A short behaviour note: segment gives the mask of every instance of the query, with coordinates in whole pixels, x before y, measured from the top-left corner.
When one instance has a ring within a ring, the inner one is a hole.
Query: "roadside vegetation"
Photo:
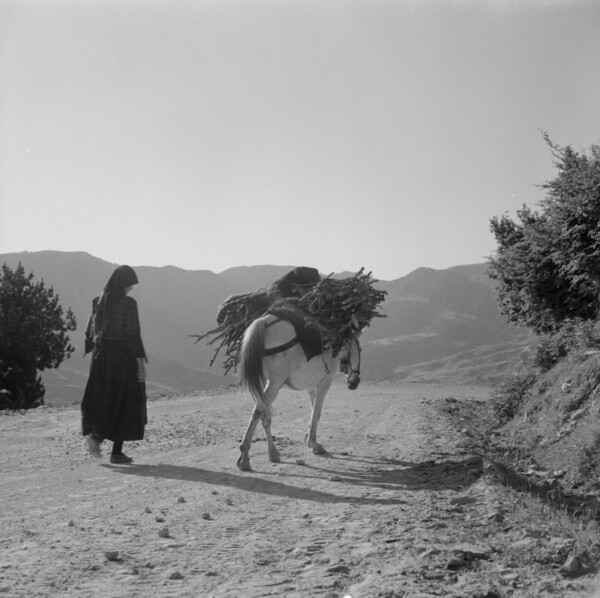
[[[513,220],[507,214],[491,219],[491,229],[497,241],[497,250],[489,260],[489,274],[497,283],[497,297],[501,313],[509,321],[535,333],[535,342],[523,353],[512,374],[501,381],[494,389],[487,436],[481,439],[487,453],[496,459],[497,471],[507,485],[538,499],[551,510],[544,514],[576,542],[577,548],[571,555],[579,559],[569,574],[576,575],[597,571],[600,563],[600,535],[598,530],[600,486],[600,146],[595,145],[585,152],[555,145],[546,134],[544,138],[552,152],[558,175],[541,186],[547,194],[536,211],[524,205]]]
[[[522,440],[532,451],[542,445],[546,456],[559,456],[550,448],[570,437],[578,437],[587,416],[594,413],[600,388],[600,300],[600,146],[594,145],[587,151],[577,151],[570,146],[558,147],[544,133],[544,139],[553,154],[557,177],[539,186],[547,193],[536,211],[523,205],[514,221],[507,214],[491,219],[491,229],[497,241],[497,250],[489,260],[489,276],[497,282],[497,297],[501,313],[508,321],[531,330],[536,336],[536,344],[524,353],[513,374],[501,382],[495,390],[494,413],[500,423],[516,430],[518,421],[523,423]],[[600,470],[600,455],[593,449],[600,443],[600,424],[596,431],[586,430],[585,440],[579,437],[568,452],[578,452],[585,463],[570,454],[569,465],[581,473],[571,475],[571,483],[585,488],[598,485]]]
[[[74,350],[67,333],[76,329],[76,320],[70,308],[64,312],[52,287],[47,287],[43,280],[35,282],[33,273],[26,274],[21,263],[14,271],[5,264],[0,269],[0,410],[5,409],[15,410],[35,408],[44,404],[45,389],[39,372],[49,368],[57,368]]]

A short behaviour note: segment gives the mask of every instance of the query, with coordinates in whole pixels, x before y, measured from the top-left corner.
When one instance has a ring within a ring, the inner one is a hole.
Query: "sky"
[[[84,251],[112,263],[218,271],[232,267],[268,264],[317,267],[323,274],[364,268],[383,281],[403,277],[418,267],[443,268],[486,261],[496,248],[489,219],[544,199],[542,184],[557,174],[552,155],[541,134],[546,131],[554,143],[583,151],[600,141],[600,2],[594,0],[180,0],[3,0],[0,4],[0,253],[43,250]]]

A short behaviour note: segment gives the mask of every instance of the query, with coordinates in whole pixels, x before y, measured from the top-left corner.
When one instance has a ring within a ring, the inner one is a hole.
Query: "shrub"
[[[538,346],[533,361],[533,365],[541,373],[548,371],[572,351],[590,348],[600,348],[600,324],[595,321],[576,319],[571,319],[564,322],[556,333],[543,337]]]
[[[546,192],[546,197],[540,204],[540,212],[524,205],[517,213],[517,219],[513,220],[507,214],[491,219],[490,226],[498,245],[496,251],[489,261],[491,277],[498,281],[497,294],[501,312],[508,321],[530,328],[537,333],[553,333],[569,318],[595,319],[598,314],[598,294],[600,287],[600,146],[594,144],[588,152],[577,152],[571,146],[559,147],[551,142],[546,133],[544,139],[552,151],[558,172],[555,178],[541,186]]]
[[[532,368],[526,367],[501,381],[499,385],[493,389],[492,395],[493,399],[492,404],[492,408],[495,415],[502,423],[513,418],[537,379],[537,374]]]
[[[496,416],[500,421],[508,421],[515,416],[521,403],[542,374],[549,371],[570,354],[579,350],[600,348],[600,323],[595,321],[576,319],[569,319],[564,322],[557,332],[542,337],[532,357],[524,356],[517,367],[517,371],[512,375],[504,379],[493,391],[493,409]]]
[[[600,444],[600,433],[596,433],[590,443],[582,448],[580,460],[577,466],[577,472],[582,480],[587,481],[594,477],[595,472],[598,467]]]
[[[26,409],[42,405],[45,390],[38,372],[48,368],[57,368],[74,350],[66,333],[76,328],[76,322],[70,307],[65,314],[52,288],[47,288],[43,281],[34,283],[32,274],[26,275],[23,267],[20,263],[14,272],[5,263],[0,270],[0,409]]]

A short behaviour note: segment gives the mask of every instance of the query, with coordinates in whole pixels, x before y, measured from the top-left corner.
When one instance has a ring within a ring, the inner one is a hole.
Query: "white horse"
[[[244,471],[251,471],[249,453],[253,436],[260,418],[264,429],[268,445],[268,454],[270,462],[280,462],[280,456],[271,436],[271,406],[280,390],[285,385],[295,390],[307,390],[311,402],[312,410],[306,441],[314,454],[324,454],[328,452],[317,442],[316,435],[324,398],[331,385],[335,369],[339,361],[339,369],[345,374],[348,388],[354,390],[360,382],[360,344],[356,336],[344,344],[338,354],[334,358],[331,348],[326,348],[323,352],[308,359],[293,324],[274,315],[269,314],[255,320],[245,332],[240,353],[240,370],[242,382],[254,399],[255,407],[241,444],[237,466]]]

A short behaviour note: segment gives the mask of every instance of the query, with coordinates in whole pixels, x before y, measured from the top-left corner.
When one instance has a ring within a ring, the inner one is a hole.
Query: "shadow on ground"
[[[291,477],[309,477],[320,478],[327,476],[336,475],[340,477],[342,482],[359,486],[376,487],[399,491],[444,490],[459,490],[472,484],[481,474],[483,470],[482,460],[477,457],[471,457],[456,461],[452,460],[438,461],[430,460],[418,463],[394,460],[374,460],[373,466],[367,469],[350,467],[342,471],[333,468],[306,466],[302,467],[322,474],[310,476],[304,473],[294,474],[285,474]],[[353,457],[348,458],[340,457],[349,462],[358,461],[363,463],[369,462],[367,457]]]
[[[343,486],[350,485],[374,490],[381,489],[400,492],[413,491],[454,489],[458,490],[471,484],[481,474],[481,459],[471,458],[459,461],[411,463],[407,462],[375,460],[373,468],[362,469],[303,466],[298,466],[298,472],[252,472],[241,475],[195,467],[167,464],[148,465],[144,464],[134,464],[122,467],[111,467],[112,471],[125,475],[183,480],[233,488],[245,491],[324,503],[348,503],[366,505],[379,505],[402,504],[406,502],[401,495],[389,497],[355,496],[343,494]],[[275,476],[289,480],[330,480],[341,487],[341,494],[307,488],[290,483],[268,480],[264,476]],[[357,457],[345,459],[350,462]]]

